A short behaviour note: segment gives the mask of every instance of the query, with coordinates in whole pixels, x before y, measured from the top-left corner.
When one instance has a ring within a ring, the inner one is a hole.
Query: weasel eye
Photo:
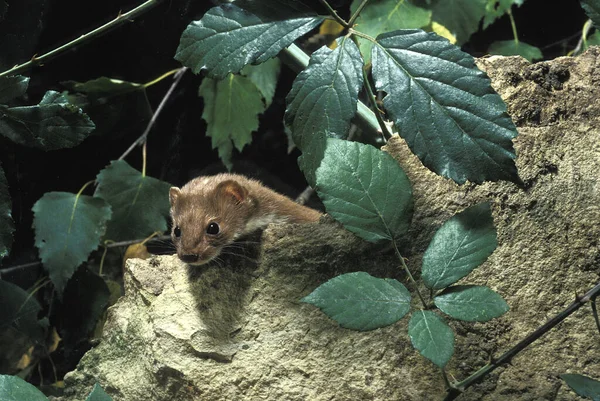
[[[181,235],[181,231],[179,227],[177,226],[176,226],[173,231],[173,232],[175,236],[175,237],[179,238]]]
[[[209,224],[206,229],[206,233],[211,235],[215,235],[219,233],[220,229],[218,224],[214,222],[213,222]]]

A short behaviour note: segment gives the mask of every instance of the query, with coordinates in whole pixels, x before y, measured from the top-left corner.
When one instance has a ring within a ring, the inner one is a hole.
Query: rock
[[[298,302],[326,279],[346,272],[362,270],[379,277],[390,277],[407,282],[391,250],[363,243],[327,217],[317,224],[270,226],[263,234],[257,254],[226,257],[221,266],[189,267],[170,256],[128,261],[125,274],[126,295],[111,309],[100,344],[86,354],[75,371],[64,377],[67,388],[63,400],[83,400],[97,380],[115,400],[441,400],[445,393],[444,382],[437,368],[414,351],[406,334],[408,318],[388,327],[364,333],[342,329],[312,306]],[[600,123],[599,48],[593,48],[579,57],[558,59],[532,65],[517,57],[491,57],[478,60],[478,65],[488,73],[520,131],[515,143],[518,171],[526,187],[504,182],[459,186],[426,170],[398,136],[391,139],[384,148],[400,162],[414,186],[415,206],[414,222],[400,249],[417,277],[423,253],[437,228],[452,215],[478,202],[490,200],[498,233],[499,246],[487,262],[464,279],[464,283],[487,285],[505,297],[512,310],[489,323],[449,322],[456,332],[455,355],[446,369],[450,378],[464,379],[486,363],[491,354],[498,356],[566,307],[576,294],[584,293],[598,282],[600,258]],[[580,373],[600,379],[600,341],[589,307],[585,307],[515,357],[511,366],[501,367],[462,395],[461,400],[574,400],[579,399],[558,376],[563,373]]]

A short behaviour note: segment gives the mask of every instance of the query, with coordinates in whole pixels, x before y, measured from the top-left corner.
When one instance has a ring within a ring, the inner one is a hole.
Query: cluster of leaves
[[[13,400],[42,401],[48,401],[48,398],[38,389],[17,376],[0,375],[0,393],[11,398],[4,398],[7,399]],[[90,393],[86,398],[85,401],[112,401],[112,399],[102,388],[97,382]]]

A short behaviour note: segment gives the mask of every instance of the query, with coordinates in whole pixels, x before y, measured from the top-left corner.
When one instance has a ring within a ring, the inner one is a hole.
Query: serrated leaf
[[[473,206],[454,216],[446,222],[442,226],[435,234],[423,256],[422,275],[423,281],[427,287],[435,290],[447,287],[467,275],[474,269],[483,263],[492,253],[497,245],[497,236],[491,213],[490,206],[488,202]]]
[[[384,0],[368,3],[361,12],[356,21],[355,29],[374,38],[382,33],[393,31],[399,29],[415,29],[424,27],[430,24],[432,14],[431,10],[424,9],[413,4],[411,0]],[[360,51],[366,63],[370,62],[371,57],[372,41],[358,37]],[[362,2],[362,0],[354,0],[351,5],[351,13],[353,14]]]
[[[581,5],[587,15],[592,21],[594,25],[597,29],[600,29],[600,0],[581,0]]]
[[[393,279],[383,279],[374,277],[365,272],[356,272],[341,275],[334,278],[321,285],[300,301],[312,304],[318,307],[328,316],[336,321],[343,327],[360,331],[366,331],[387,326],[396,322],[406,315],[410,308],[410,293],[403,284]]]
[[[191,22],[182,34],[175,58],[196,73],[205,68],[209,76],[216,79],[222,79],[230,73],[238,73],[246,64],[259,64],[275,56],[284,48],[290,45],[296,39],[316,27],[324,19],[298,1],[286,0],[264,0],[260,2],[246,1],[238,1],[234,4],[225,4],[212,8],[198,21]]]
[[[472,321],[485,322],[502,315],[509,310],[508,304],[501,296],[486,286],[465,285],[463,286],[453,286],[448,288],[442,293],[434,298],[435,305],[444,313],[456,319],[467,321]]]
[[[49,271],[49,275],[59,294],[62,294],[66,284],[73,274],[76,268],[86,261],[90,253],[98,247],[101,238],[106,231],[107,223],[111,216],[111,209],[107,202],[100,198],[63,192],[49,192],[36,202],[32,209],[34,213],[33,225],[35,232],[35,243],[44,266]]]
[[[19,74],[15,76],[11,76],[5,77],[0,78],[0,104],[5,104],[12,100],[25,94],[28,87],[29,81],[29,77],[20,76]]]
[[[591,378],[583,375],[577,374],[562,374],[561,378],[566,381],[570,388],[574,391],[580,396],[590,398],[595,401],[600,401],[600,381]]]
[[[207,135],[212,138],[212,148],[218,149],[219,155],[224,164],[231,170],[232,164],[231,157],[234,144],[239,151],[252,140],[252,132],[258,129],[259,121],[258,117],[265,109],[261,93],[256,86],[249,78],[238,75],[229,74],[225,79],[216,81],[206,76],[199,87],[199,94],[204,100],[204,106],[202,117],[207,123]]]
[[[388,154],[368,145],[338,139],[328,138],[324,155],[316,174],[316,189],[326,208],[327,213],[339,221],[348,229],[367,241],[389,240],[396,239],[407,231],[412,217],[413,203],[411,185],[405,173],[395,160]]]
[[[450,30],[457,39],[459,44],[462,44],[469,40],[470,36],[479,29],[479,23],[484,16],[486,11],[486,4],[488,0],[438,0],[432,5],[433,20],[443,25]]]
[[[98,184],[95,195],[107,201],[111,206],[113,214],[107,228],[105,238],[117,241],[139,239],[144,238],[156,231],[165,231],[167,227],[166,219],[169,214],[170,207],[168,199],[170,184],[151,177],[144,176],[121,159],[113,162],[99,173],[96,180]]]
[[[0,261],[9,254],[13,240],[13,234],[15,230],[14,223],[12,217],[12,204],[10,194],[8,190],[8,183],[1,165],[0,166]]]
[[[487,75],[476,67],[472,57],[436,34],[415,30],[402,30],[380,35],[377,39],[378,45],[373,47],[373,73],[376,89],[388,93],[383,99],[384,105],[399,131],[411,149],[429,169],[460,184],[467,180],[478,183],[488,180],[502,180],[519,181],[514,160],[516,156],[511,140],[517,135],[517,130],[506,111],[506,106],[500,97],[493,89]]]
[[[519,55],[531,62],[533,61],[542,59],[543,55],[540,49],[534,46],[528,44],[521,41],[517,42],[513,40],[508,40],[504,41],[495,41],[489,46],[488,51],[491,54],[506,56],[514,56]]]
[[[95,383],[93,389],[86,399],[86,401],[111,401],[113,400],[102,388],[98,383]]]
[[[39,390],[36,387],[17,376],[3,375],[0,374],[0,399],[4,401],[48,401],[48,398]]]
[[[144,86],[138,83],[120,80],[103,76],[95,79],[84,82],[70,81],[60,82],[70,90],[95,96],[95,97],[113,95],[122,95],[122,94],[138,90],[144,90]]]
[[[287,107],[285,114],[285,123],[291,127],[294,141],[297,145],[303,142],[303,137],[318,131],[328,132],[340,138],[347,138],[350,122],[356,112],[359,91],[362,86],[363,76],[362,68],[363,64],[358,48],[350,38],[343,37],[337,40],[337,48],[332,50],[324,46],[312,54],[308,66],[295,79],[291,90],[286,99]]]
[[[261,92],[265,102],[266,107],[267,109],[270,105],[274,96],[280,70],[280,59],[274,58],[256,66],[248,65],[242,69],[241,74],[249,78]]]
[[[492,23],[497,19],[501,17],[514,5],[521,6],[525,0],[487,0],[486,4],[484,20],[483,21],[483,28],[484,30]]]
[[[55,91],[48,91],[38,105],[6,108],[0,110],[0,134],[16,143],[45,150],[53,150],[73,147],[82,142],[94,130],[95,125],[81,109],[71,104],[65,96]]]
[[[431,361],[436,365],[441,368],[445,366],[452,356],[454,351],[454,335],[452,330],[442,318],[433,312],[429,311],[417,311],[412,314],[409,324],[408,331],[413,347],[418,350],[420,354]]]
[[[28,292],[17,286],[6,281],[0,280],[0,305],[3,305],[0,309],[0,330],[3,331],[8,329],[13,330],[21,337],[25,337],[31,340],[31,342],[40,342],[44,340],[43,329],[38,319],[38,315],[41,310],[41,307],[34,297],[30,296]],[[5,400],[1,396],[0,399]]]
[[[298,164],[305,176],[308,183],[312,188],[316,188],[316,172],[324,156],[328,136],[326,132],[318,131],[311,135],[307,135],[302,138],[302,143],[296,145],[303,151],[301,155],[298,159]]]

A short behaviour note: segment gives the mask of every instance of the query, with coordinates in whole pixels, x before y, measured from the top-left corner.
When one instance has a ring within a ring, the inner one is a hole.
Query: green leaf
[[[570,388],[574,390],[579,396],[584,397],[590,398],[595,401],[600,401],[600,381],[593,379],[583,375],[577,374],[562,374],[561,378],[566,381]]]
[[[492,43],[488,49],[488,53],[492,54],[506,56],[514,56],[519,55],[531,62],[533,61],[542,59],[543,55],[540,49],[536,47],[520,41],[518,43],[513,40],[508,40],[504,41],[496,41]]]
[[[318,131],[311,135],[307,135],[301,138],[301,143],[296,145],[302,150],[302,154],[298,159],[298,165],[304,174],[309,185],[314,188],[316,187],[316,172],[324,156],[328,135],[326,132]]]
[[[94,130],[95,125],[81,109],[71,104],[63,94],[49,90],[37,106],[25,106],[0,109],[0,134],[16,143],[45,150],[53,150],[73,147],[82,142]]]
[[[597,29],[600,29],[600,0],[581,0],[581,5],[587,15],[592,21],[594,25]]]
[[[145,176],[122,160],[118,160],[113,162],[99,173],[97,177],[98,186],[94,195],[107,201],[111,206],[113,214],[107,228],[105,238],[117,241],[139,239],[144,238],[156,231],[163,231],[167,229],[166,219],[169,214],[170,207],[168,199],[170,184],[151,177]]]
[[[593,34],[587,37],[587,43],[584,44],[584,50],[588,50],[586,49],[589,48],[589,46],[596,46],[600,45],[600,31],[596,30]]]
[[[243,76],[230,74],[223,80],[214,80],[208,77],[204,78],[199,88],[199,94],[204,100],[204,106],[202,117],[207,123],[207,135],[212,138],[212,147],[218,149],[219,155],[225,165],[231,170],[232,165],[231,161],[233,146],[241,151],[245,145],[250,143],[252,139],[252,132],[258,128],[259,122],[259,114],[263,113],[265,109],[261,93],[254,83],[248,78]]]
[[[38,319],[38,315],[41,310],[41,307],[34,297],[30,296],[28,292],[17,286],[9,282],[0,280],[0,305],[3,305],[0,309],[0,330],[10,329],[15,331],[19,337],[25,337],[31,340],[31,342],[42,342],[44,338],[44,334],[43,329]],[[0,399],[5,400],[1,396]]]
[[[52,321],[60,328],[60,334],[64,342],[65,347],[72,349],[78,346],[83,341],[87,340],[94,329],[99,319],[107,308],[110,295],[109,289],[106,283],[102,278],[86,267],[82,266],[73,274],[72,278],[68,283],[64,291],[61,303],[63,307],[57,308],[57,312]]]
[[[5,77],[0,78],[0,103],[5,104],[12,100],[25,94],[28,87],[29,82],[29,78],[23,76],[18,75]]]
[[[362,60],[359,50],[351,39],[344,37],[337,40],[338,45],[334,51],[324,46],[312,54],[309,64],[296,78],[291,90],[286,99],[287,105],[285,116],[286,124],[291,127],[294,141],[297,145],[303,142],[303,137],[318,131],[328,132],[340,138],[347,138],[351,120],[356,115],[358,95],[363,83]]]
[[[473,206],[454,216],[450,219],[436,232],[423,257],[422,278],[427,287],[435,290],[447,287],[467,275],[474,269],[483,263],[492,253],[497,245],[497,236],[491,213],[490,206],[488,202]]]
[[[107,394],[106,393],[98,383],[95,383],[95,384],[92,391],[88,396],[85,401],[112,401],[113,399]]]
[[[525,0],[487,0],[483,25],[484,30],[497,19],[501,17],[508,12],[509,9],[514,5],[521,6]]]
[[[316,189],[328,213],[348,229],[367,241],[389,240],[396,239],[407,231],[412,217],[413,203],[411,185],[404,171],[390,155],[368,145],[338,139],[328,138],[323,159],[316,173]]]
[[[12,204],[10,194],[8,190],[8,183],[1,165],[0,166],[0,261],[9,254],[13,240],[13,234],[15,230],[12,215]]]
[[[211,78],[222,79],[230,73],[238,73],[246,64],[259,64],[275,56],[284,48],[290,45],[297,38],[305,34],[317,26],[323,19],[298,1],[286,0],[263,0],[259,2],[251,1],[238,1],[234,4],[225,4],[212,8],[198,21],[191,22],[182,34],[175,58],[196,73],[205,68]]]
[[[410,308],[410,293],[403,284],[393,279],[382,279],[374,277],[365,272],[356,272],[341,275],[334,278],[321,285],[300,301],[312,304],[318,307],[328,316],[336,321],[343,327],[360,331],[366,331],[387,326],[396,322],[406,315]]]
[[[441,294],[434,298],[434,303],[441,311],[454,318],[459,320],[485,322],[502,315],[509,310],[508,305],[501,296],[489,288],[485,286],[463,285],[465,286],[453,286],[448,288]]]
[[[35,244],[45,268],[49,271],[49,275],[59,294],[62,294],[67,282],[74,273],[76,268],[86,261],[90,253],[97,248],[106,230],[106,225],[111,215],[110,206],[102,199],[94,197],[63,192],[48,192],[39,200],[35,204],[32,209],[34,213]]]
[[[0,374],[0,399],[4,401],[48,401],[48,398],[39,390],[35,386],[25,381],[17,376],[3,375]]]
[[[519,181],[514,160],[516,156],[513,147],[512,140],[517,134],[516,128],[506,112],[506,106],[498,94],[492,89],[489,77],[475,66],[473,58],[438,35],[417,30],[403,30],[381,35],[377,38],[378,45],[373,47],[372,63],[376,89],[387,93],[383,100],[384,105],[404,139],[427,168],[462,185],[467,180],[478,183],[488,180],[505,180]]]
[[[443,318],[430,311],[417,311],[412,314],[409,324],[408,333],[411,339],[413,347],[418,350],[420,354],[431,361],[440,368],[443,368],[451,358],[454,351],[454,334]]]
[[[120,80],[103,76],[95,79],[84,82],[70,81],[61,82],[61,84],[70,90],[96,96],[94,97],[113,95],[119,95],[138,90],[144,90],[144,86],[138,83],[125,81]]]
[[[431,23],[432,11],[416,6],[409,0],[383,0],[376,2],[369,2],[361,12],[357,19],[355,29],[374,38],[382,33],[393,31],[399,29],[415,29],[425,27]],[[370,62],[371,57],[372,41],[359,37],[358,38],[361,53],[366,63]],[[351,5],[351,13],[354,13],[363,0],[354,0]]]
[[[434,3],[432,10],[433,14],[432,19],[446,27],[457,39],[459,45],[469,40],[470,36],[479,29],[479,23],[486,13],[486,4],[488,0],[439,0]]]
[[[266,108],[270,106],[274,95],[280,70],[280,61],[276,57],[265,62],[255,66],[251,65],[248,65],[241,70],[241,74],[249,78],[260,91],[265,102]]]

